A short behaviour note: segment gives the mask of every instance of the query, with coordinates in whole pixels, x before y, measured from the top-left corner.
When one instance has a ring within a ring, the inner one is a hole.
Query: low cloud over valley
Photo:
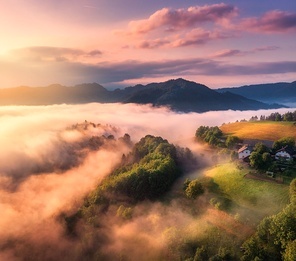
[[[155,108],[130,104],[94,104],[70,105],[0,107],[0,141],[1,145],[0,154],[0,209],[1,213],[0,222],[0,259],[14,261],[29,257],[33,260],[41,260],[42,255],[48,258],[61,259],[63,255],[71,257],[76,255],[74,250],[69,254],[70,250],[78,247],[76,242],[66,237],[61,217],[63,213],[73,213],[82,203],[84,198],[120,161],[123,153],[127,153],[131,149],[119,139],[127,132],[134,143],[147,134],[161,136],[172,143],[191,148],[196,154],[200,153],[193,142],[194,133],[199,125],[220,125],[224,122],[230,122],[242,119],[249,119],[252,115],[269,114],[271,111],[247,111],[243,112],[233,111],[210,112],[201,114],[193,113],[187,114],[175,113],[166,108]],[[168,225],[176,219],[181,225],[178,229],[182,230],[182,222],[196,226],[198,221],[194,221],[180,209],[176,211],[172,211],[171,207],[164,208],[159,204],[150,203],[134,210],[140,212],[142,208],[150,213],[145,217],[139,215],[134,222],[123,225],[108,223],[112,232],[110,236],[114,241],[109,243],[107,250],[112,252],[114,248],[121,248],[125,251],[136,251],[131,254],[137,258],[139,254],[136,249],[131,247],[134,235],[139,236],[139,245],[143,247],[149,241],[156,252],[146,254],[150,258],[156,258],[158,249],[162,250],[167,241],[175,235],[176,231],[166,230]],[[95,143],[90,144],[91,137],[105,137]],[[140,228],[147,223],[152,230],[146,231]],[[164,215],[167,223],[160,222]]]

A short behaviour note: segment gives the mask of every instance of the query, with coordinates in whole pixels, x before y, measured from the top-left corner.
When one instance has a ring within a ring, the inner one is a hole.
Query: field
[[[228,163],[219,165],[206,171],[206,176],[212,177],[214,181],[219,187],[220,191],[240,208],[247,209],[255,215],[261,217],[276,213],[282,209],[289,201],[288,192],[289,186],[264,181],[249,179],[244,177],[249,171],[249,169],[240,169],[233,163]]]
[[[220,127],[221,131],[226,134],[230,134],[238,137],[242,139],[248,139],[267,140],[274,141],[284,137],[294,137],[296,140],[296,125],[293,124],[293,122],[284,122],[262,121],[263,122],[257,121],[259,122],[240,122],[225,124]]]

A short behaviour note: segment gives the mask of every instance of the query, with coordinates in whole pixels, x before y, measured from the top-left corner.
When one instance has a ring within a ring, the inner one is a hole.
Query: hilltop
[[[296,106],[296,81],[290,83],[284,82],[279,83],[259,84],[243,86],[239,87],[227,88],[223,88],[216,90],[222,93],[229,92],[243,96],[250,99],[254,99],[262,102],[269,103],[278,103],[285,104],[291,106]]]
[[[185,80],[180,78],[159,83],[152,83],[145,85],[138,85],[121,89],[117,89],[113,91],[109,91],[101,85],[96,83],[76,85],[72,87],[68,87],[56,84],[45,87],[25,87],[9,88],[0,90],[0,105],[40,105],[59,104],[63,103],[74,104],[95,102],[106,103],[117,102],[124,103],[151,104],[154,106],[166,106],[176,111],[187,112],[202,112],[220,110],[251,110],[280,108],[285,106],[275,104],[271,105],[228,92],[222,93],[216,91],[202,84]]]

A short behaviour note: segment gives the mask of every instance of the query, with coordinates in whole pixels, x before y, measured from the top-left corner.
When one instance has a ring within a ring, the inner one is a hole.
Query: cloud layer
[[[30,61],[58,61],[56,62],[64,61],[68,61],[83,60],[83,58],[101,56],[102,52],[98,50],[85,51],[80,49],[67,48],[63,47],[40,46],[34,46],[30,47],[12,50],[11,53],[19,58]]]
[[[238,18],[239,11],[237,7],[223,3],[218,4],[199,6],[193,6],[186,9],[174,9],[164,8],[155,12],[146,19],[131,21],[128,26],[127,35],[136,36],[146,39],[135,46],[138,48],[146,48],[150,49],[163,47],[167,48],[184,47],[189,46],[202,45],[210,41],[221,39],[236,38],[244,32],[267,33],[282,33],[293,32],[296,27],[296,13],[274,10],[267,12],[258,17]]]
[[[50,81],[51,83],[58,81],[62,84],[74,85],[78,83],[91,82],[97,82],[102,84],[115,83],[119,83],[124,81],[148,78],[168,78],[200,76],[231,76],[254,75],[270,75],[296,73],[296,62],[287,60],[264,62],[252,62],[238,63],[234,62],[230,63],[217,60],[214,58],[242,55],[264,51],[255,49],[250,51],[230,50],[224,50],[212,55],[209,59],[202,58],[157,60],[153,61],[129,60],[114,62],[100,62],[95,64],[85,63],[63,59],[59,56],[52,55],[44,56],[36,55],[36,53],[18,61],[0,61],[0,66],[3,67],[3,71],[6,75],[11,77],[9,81],[14,79],[19,80],[13,76],[17,75],[23,79],[23,86],[29,82],[36,86],[41,86],[45,85]],[[173,43],[179,45],[187,45],[197,40],[193,37],[192,39],[181,40]],[[0,80],[0,85],[7,87],[6,77]],[[45,57],[50,57],[51,60],[44,61]],[[276,48],[271,49],[276,50]]]
[[[0,141],[2,145],[0,149],[0,209],[1,213],[0,226],[4,228],[0,232],[0,259],[14,261],[30,256],[40,260],[45,257],[53,257],[62,259],[61,255],[75,254],[75,250],[69,253],[69,249],[77,247],[76,242],[65,237],[60,217],[62,213],[70,213],[80,205],[84,196],[96,186],[111,170],[121,159],[122,153],[126,153],[128,149],[119,142],[113,141],[102,146],[97,150],[91,150],[83,147],[84,156],[77,164],[65,169],[59,169],[59,159],[68,160],[77,160],[77,155],[68,153],[65,149],[71,146],[77,149],[77,144],[83,144],[93,136],[107,135],[112,134],[116,139],[125,133],[129,133],[133,141],[137,141],[146,134],[161,136],[176,144],[183,146],[192,146],[193,150],[200,153],[192,142],[192,138],[198,125],[219,125],[225,122],[239,120],[244,118],[249,119],[252,115],[270,114],[270,111],[244,112],[231,111],[211,112],[200,114],[195,113],[187,114],[179,114],[172,112],[165,108],[153,108],[149,106],[110,104],[87,104],[83,105],[63,105],[32,107],[0,107]],[[156,235],[161,240],[161,233],[168,224],[175,224],[174,220],[178,220],[178,225],[187,224],[194,220],[178,211],[165,210],[163,215],[158,205],[148,207],[154,210],[146,217],[139,217],[136,222],[122,226],[112,226],[110,236],[115,240],[109,245],[110,249],[121,247],[133,251],[128,243],[135,235],[139,236],[139,244],[143,246],[146,238],[156,250],[157,244],[161,242],[160,248],[167,242],[154,240]],[[32,173],[28,166],[44,166],[53,165],[57,168],[50,168],[45,172]],[[158,225],[151,230],[144,231],[139,235],[139,229],[146,223],[153,228],[153,224]],[[13,178],[21,172],[23,176],[21,180]],[[165,216],[166,224],[160,222],[161,215]],[[10,171],[17,167],[18,172]],[[93,122],[100,125],[93,125],[88,122]],[[155,252],[148,255],[154,257]],[[83,123],[77,127],[76,123]],[[134,253],[136,257],[140,253]]]

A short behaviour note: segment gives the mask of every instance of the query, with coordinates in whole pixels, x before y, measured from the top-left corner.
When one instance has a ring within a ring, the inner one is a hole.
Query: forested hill
[[[123,101],[142,104],[150,103],[156,106],[164,105],[168,106],[177,111],[193,112],[203,112],[213,110],[226,110],[230,109],[237,110],[251,110],[273,108],[278,108],[278,106],[270,105],[246,98],[242,96],[230,93],[231,92],[223,93],[219,93],[211,89],[204,85],[182,79],[175,80],[172,80],[161,83],[154,83],[143,86],[139,86],[137,91],[133,92]],[[131,89],[127,88],[124,91]]]
[[[176,111],[191,112],[202,112],[214,110],[248,110],[267,109],[283,107],[279,105],[270,105],[240,96],[229,92],[221,93],[211,89],[204,85],[181,79],[171,80],[159,83],[153,83],[146,85],[137,85],[132,87],[128,87],[124,89],[117,89],[113,91],[109,91],[97,83],[77,85],[73,87],[67,87],[57,84],[44,87],[23,87],[0,89],[0,105],[43,105],[67,103],[70,104],[76,104],[94,102],[108,103],[113,102],[144,104],[151,104],[154,106],[167,106]]]
[[[222,93],[229,92],[243,96],[250,99],[254,99],[260,101],[268,103],[275,103],[273,102],[290,105],[288,104],[296,104],[296,81],[289,83],[284,82],[280,83],[261,84],[244,86],[240,87],[230,88],[222,88],[217,90]]]

